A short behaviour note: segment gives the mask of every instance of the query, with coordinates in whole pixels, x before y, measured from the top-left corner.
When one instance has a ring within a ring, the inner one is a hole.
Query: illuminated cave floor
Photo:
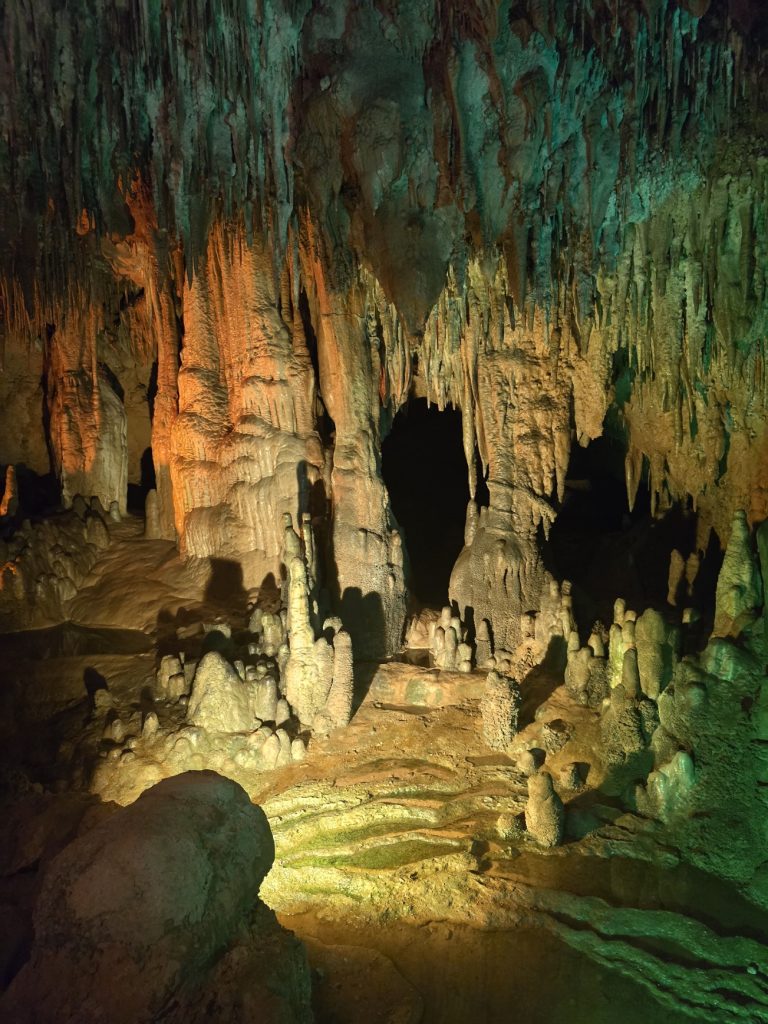
[[[319,1021],[463,1024],[468,1021],[589,1024],[703,1021],[768,1021],[766,918],[726,885],[683,865],[653,824],[621,811],[617,800],[597,790],[604,780],[592,754],[598,741],[597,712],[574,705],[557,680],[538,670],[524,685],[523,728],[510,755],[492,753],[482,740],[478,709],[483,673],[466,676],[397,663],[357,666],[358,709],[349,728],[310,744],[305,762],[262,774],[243,772],[237,779],[267,812],[277,845],[276,863],[261,891],[286,926],[308,941]],[[95,761],[101,734],[90,725],[83,685],[86,669],[98,674],[123,706],[142,708],[155,665],[154,640],[166,622],[212,611],[202,567],[182,567],[166,544],[138,540],[136,524],[127,523],[68,611],[81,625],[5,639],[4,646],[25,678],[24,723],[2,742],[32,774],[49,772],[48,787],[65,789],[68,779],[88,780],[89,753]],[[574,761],[584,766],[584,787],[564,795],[568,806],[566,843],[553,850],[539,849],[519,827],[526,798],[526,777],[515,767],[515,751],[562,735],[563,723],[570,738],[546,759],[553,774]],[[86,799],[64,792],[36,800],[28,833],[15,844],[32,848],[64,827],[40,824],[46,816],[78,819]],[[128,803],[151,781],[140,757],[101,777],[100,797]],[[11,890],[14,877],[6,871],[4,894]]]

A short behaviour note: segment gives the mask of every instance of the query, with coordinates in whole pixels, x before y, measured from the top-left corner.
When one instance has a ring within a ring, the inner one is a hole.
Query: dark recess
[[[449,407],[441,413],[435,405],[428,407],[426,399],[413,399],[394,418],[391,431],[382,444],[382,474],[389,493],[393,512],[403,531],[409,564],[409,587],[416,602],[438,608],[447,603],[450,574],[463,545],[464,527],[469,494],[467,468],[463,448],[461,411]],[[483,481],[479,501],[487,504],[487,490]]]
[[[316,385],[316,424],[319,435],[325,447],[331,447],[335,440],[335,424],[324,403],[321,395],[318,341],[312,322],[308,299],[306,291],[301,289],[299,297],[298,309],[304,331],[308,353],[312,364]]]
[[[145,500],[149,491],[156,488],[156,480],[151,446],[143,451],[141,458],[141,476],[139,484],[128,484],[127,504],[130,511],[140,515],[144,515]]]
[[[568,579],[573,583],[574,609],[581,630],[588,634],[596,618],[610,626],[614,599],[623,596],[628,606],[639,612],[650,606],[665,610],[674,618],[677,614],[667,603],[670,555],[675,548],[686,558],[694,549],[696,520],[694,512],[676,505],[660,519],[651,518],[649,489],[645,478],[641,480],[633,510],[629,510],[624,479],[624,449],[618,440],[603,435],[584,448],[574,443],[569,466],[565,498],[545,548],[548,566],[558,579]],[[690,603],[709,620],[714,602],[714,591],[722,557],[717,540],[713,535],[703,559]]]
[[[20,509],[17,519],[29,518],[34,521],[52,514],[61,508],[61,488],[55,473],[39,474],[23,463],[17,463],[15,467]],[[3,489],[7,465],[0,465],[0,494]]]

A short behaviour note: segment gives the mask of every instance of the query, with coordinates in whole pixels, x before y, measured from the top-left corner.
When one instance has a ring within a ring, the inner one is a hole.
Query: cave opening
[[[146,498],[149,491],[156,488],[156,479],[152,451],[151,447],[146,447],[142,453],[139,463],[139,480],[135,483],[128,482],[127,495],[127,506],[129,511],[140,516],[144,515]]]
[[[412,400],[396,414],[390,432],[382,444],[382,474],[389,493],[393,512],[403,532],[408,563],[408,581],[412,598],[421,605],[438,608],[448,603],[448,590],[451,571],[464,544],[464,529],[469,493],[467,466],[463,448],[461,411],[450,406],[442,411],[422,398]]]
[[[641,479],[632,510],[629,506],[624,475],[624,447],[620,439],[604,434],[584,447],[574,444],[571,451],[564,500],[545,547],[550,569],[557,578],[572,582],[574,610],[581,629],[587,633],[597,619],[607,625],[612,621],[614,600],[621,596],[632,609],[668,608],[670,558],[675,549],[686,559],[695,553],[696,517],[692,509],[675,504],[664,515],[653,518],[646,466]],[[716,581],[723,558],[715,534],[701,557],[696,579],[687,600],[683,594],[680,604],[691,602],[707,621],[711,621]]]

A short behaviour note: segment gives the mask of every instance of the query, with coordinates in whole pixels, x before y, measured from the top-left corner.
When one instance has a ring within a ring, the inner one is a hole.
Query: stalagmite
[[[493,655],[493,649],[490,631],[490,626],[487,619],[482,619],[477,627],[475,640],[476,646],[476,659],[478,668],[485,668],[489,660]]]
[[[517,731],[517,723],[521,700],[520,690],[515,681],[492,670],[487,677],[481,703],[481,711],[483,726],[483,733],[486,743],[495,750],[506,751]]]
[[[526,830],[538,844],[545,847],[554,847],[562,842],[564,830],[564,811],[562,802],[554,788],[552,777],[547,771],[540,771],[528,778],[528,798],[525,810]]]
[[[612,767],[623,766],[645,751],[646,745],[642,720],[635,698],[625,690],[624,685],[620,683],[611,690],[609,699],[604,707],[600,722],[605,760]]]
[[[160,512],[158,494],[156,490],[152,489],[148,493],[145,500],[145,519],[144,536],[148,539],[160,539],[163,535],[160,518]]]
[[[333,643],[334,656],[333,665],[333,680],[326,704],[325,711],[333,729],[348,725],[351,716],[353,692],[353,657],[351,637],[344,629],[338,629],[335,633]]]
[[[636,699],[641,695],[642,686],[638,663],[638,651],[636,647],[631,647],[626,650],[623,657],[620,684],[628,698],[632,699]]]
[[[212,651],[205,655],[198,666],[193,683],[187,715],[188,722],[210,731],[228,733],[253,731],[256,718],[254,704],[236,672],[219,653]]]
[[[685,567],[686,595],[690,598],[693,593],[693,588],[700,569],[700,555],[696,552],[692,552],[686,560]]]
[[[762,607],[763,593],[761,574],[753,550],[751,537],[745,514],[739,511],[734,517],[729,540],[717,584],[714,634],[718,636],[737,636],[754,621]]]
[[[187,692],[186,683],[182,663],[178,657],[171,655],[166,655],[161,660],[156,677],[156,694],[159,699],[170,700],[175,700]]]
[[[686,563],[682,555],[677,549],[673,549],[670,558],[670,562],[668,578],[668,593],[667,600],[670,605],[674,606],[678,605],[680,587],[685,576],[685,569]]]
[[[653,699],[657,699],[661,691],[670,683],[679,640],[677,631],[666,624],[661,614],[653,609],[647,609],[637,620],[635,634],[636,656],[640,685],[644,694]]]
[[[2,912],[0,1018],[76,1022],[301,1020],[385,1020],[523,1019],[768,1021],[766,822],[768,715],[768,37],[762,0],[517,0],[513,3],[193,0],[183,3],[12,0],[3,6],[0,63],[0,749]],[[125,820],[143,860],[129,887],[97,839]],[[247,856],[240,828],[260,801],[269,857]],[[122,810],[171,814],[179,843]],[[92,915],[94,891],[122,893],[100,924]],[[274,912],[294,922],[308,949],[274,929]],[[103,873],[95,890],[81,855],[91,848]],[[160,869],[165,858],[187,886],[182,895]],[[107,956],[87,956],[89,944],[105,933]]]

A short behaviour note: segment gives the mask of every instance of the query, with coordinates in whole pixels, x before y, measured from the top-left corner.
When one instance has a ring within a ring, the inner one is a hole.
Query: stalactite
[[[765,98],[765,52],[717,11],[697,13],[673,3],[522,4],[510,23],[508,6],[458,14],[454,4],[428,0],[401,18],[385,17],[376,5],[340,5],[331,12],[304,1],[266,0],[253,16],[236,0],[153,9],[136,0],[119,8],[80,0],[53,12],[18,2],[3,11],[8,86],[0,114],[0,226],[5,361],[19,366],[18,348],[44,348],[51,399],[65,392],[68,371],[84,374],[91,400],[75,402],[75,432],[90,437],[105,408],[116,423],[119,412],[95,369],[113,344],[112,310],[139,360],[158,359],[152,438],[162,531],[191,555],[250,552],[264,567],[280,550],[274,512],[296,508],[301,474],[333,492],[334,528],[357,568],[343,586],[356,589],[373,563],[384,567],[375,589],[386,594],[387,646],[394,645],[402,576],[377,459],[382,429],[418,385],[431,403],[460,407],[471,495],[475,495],[475,448],[491,493],[486,528],[477,529],[475,579],[487,578],[535,605],[545,581],[536,551],[562,500],[571,444],[599,437],[609,409],[625,437],[630,500],[647,461],[657,509],[690,497],[703,523],[725,538],[736,507],[755,520],[766,514],[764,432],[768,165],[752,139]],[[322,450],[315,421],[315,381],[298,306],[304,291],[317,338],[322,398],[336,428],[333,464]],[[74,308],[102,320],[87,354],[69,353]],[[125,315],[119,305],[128,287],[144,290],[141,309]],[[60,452],[67,448],[58,411],[52,425]],[[124,504],[122,477],[102,489]],[[342,400],[333,377],[341,371],[352,392]],[[31,368],[22,375],[26,396],[38,388]],[[42,463],[44,437],[26,447]]]

